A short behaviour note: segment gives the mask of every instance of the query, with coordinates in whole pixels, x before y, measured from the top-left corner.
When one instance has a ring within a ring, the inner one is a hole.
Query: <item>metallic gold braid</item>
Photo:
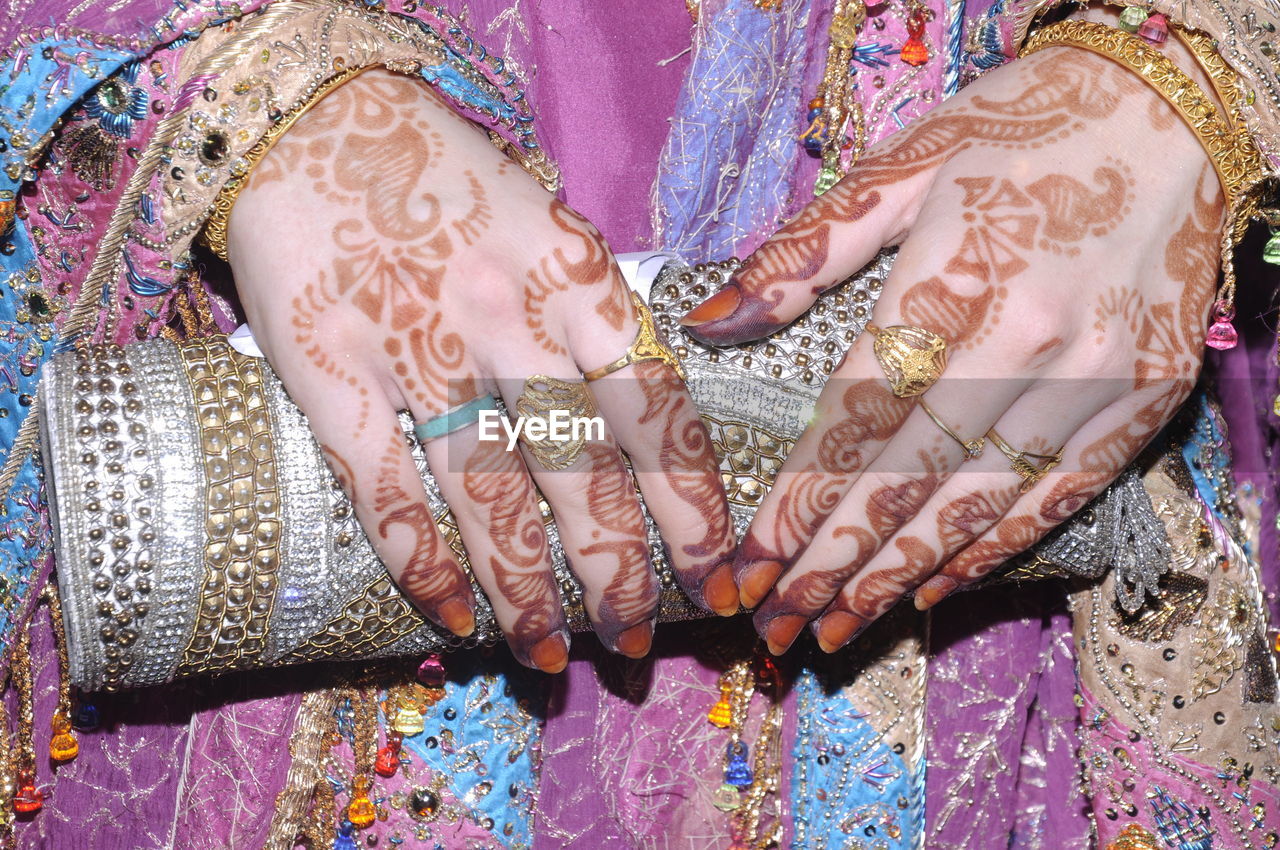
[[[34,696],[31,663],[30,628],[22,628],[11,658],[11,674],[17,698],[16,709],[18,724],[15,749],[19,782],[35,783],[36,763],[34,748]]]
[[[48,607],[55,641],[58,669],[58,699],[57,712],[64,716],[69,716],[71,707],[69,665],[66,635],[62,609],[56,582],[51,582],[45,586],[42,596]]]
[[[291,762],[283,788],[278,795],[268,837],[264,846],[265,850],[293,850],[297,835],[308,827],[311,811],[323,809],[323,800],[317,799],[317,790],[331,787],[323,775],[323,761],[329,750],[336,732],[335,712],[340,698],[340,690],[336,687],[325,687],[307,693],[302,699],[288,746]],[[332,819],[332,793],[330,789],[329,815]],[[331,829],[326,836],[333,837]]]
[[[259,360],[235,356],[225,340],[196,342],[183,352],[194,395],[207,484],[205,509],[208,534],[205,546],[203,582],[197,620],[179,666],[178,676],[233,669],[264,651],[269,621],[277,590],[281,525],[274,446]]]
[[[249,183],[254,169],[267,154],[298,120],[326,96],[343,84],[375,66],[363,66],[343,70],[323,82],[306,98],[298,103],[279,121],[271,126],[256,144],[243,155],[247,168],[240,176],[229,179],[214,200],[202,234],[203,241],[222,260],[227,261],[227,231],[230,215],[239,194]]]
[[[16,846],[13,828],[15,817],[12,805],[13,797],[17,789],[16,747],[9,729],[9,718],[4,699],[0,699],[0,850],[13,850]],[[6,689],[0,685],[0,696]]]

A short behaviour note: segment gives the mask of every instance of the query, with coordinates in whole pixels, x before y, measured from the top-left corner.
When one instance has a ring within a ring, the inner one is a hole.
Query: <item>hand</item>
[[[966,452],[911,398],[897,399],[872,351],[872,333],[859,338],[822,392],[815,419],[793,450],[740,546],[736,567],[744,606],[756,606],[755,625],[774,653],[784,652],[809,620],[823,650],[835,651],[914,588],[917,607],[925,608],[1025,549],[1096,496],[1170,419],[1197,379],[1218,264],[1223,202],[1215,174],[1192,132],[1144,81],[1106,59],[1074,48],[1051,48],[993,72],[869,153],[842,182],[814,201],[751,257],[733,281],[683,320],[698,337],[719,345],[768,335],[798,317],[823,290],[860,269],[886,244],[901,248],[873,315],[877,326],[914,325],[943,336],[951,356],[944,375],[923,397],[939,418],[966,441],[995,429],[1014,449],[1048,455],[1065,446],[1062,464],[1025,494],[1008,458],[988,441],[980,457],[962,465]]]
[[[474,602],[467,579],[433,521],[396,413],[407,408],[418,423],[491,390],[512,410],[530,374],[581,382],[581,372],[612,362],[629,348],[638,326],[625,284],[602,238],[587,221],[549,195],[421,83],[383,71],[370,71],[337,89],[301,118],[260,163],[229,220],[229,253],[239,293],[256,338],[310,424],[370,539],[400,587],[431,619],[463,637],[474,629]],[[509,452],[505,441],[482,441],[476,424],[425,444],[428,461],[457,521],[473,569],[518,660],[552,673],[565,667],[569,640],[534,485],[550,502],[570,563],[584,586],[588,612],[605,646],[634,658],[648,652],[659,594],[640,507],[620,450],[625,450],[683,587],[694,600],[726,614],[737,608],[731,565],[734,540],[714,453],[682,381],[663,363],[645,360],[589,385],[607,425],[603,440],[591,441],[571,468],[549,473],[527,451]]]

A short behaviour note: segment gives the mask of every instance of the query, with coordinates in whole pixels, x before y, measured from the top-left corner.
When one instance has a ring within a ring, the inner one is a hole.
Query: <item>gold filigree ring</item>
[[[621,357],[602,367],[584,373],[584,378],[588,381],[597,380],[635,363],[650,360],[658,360],[670,366],[683,381],[685,372],[679,360],[659,335],[651,312],[642,299],[633,290],[630,294],[639,324],[639,328],[632,343]]]
[[[574,423],[597,416],[598,412],[593,398],[585,381],[566,381],[543,375],[533,375],[525,380],[522,392],[515,404],[517,415],[528,421],[541,421],[546,436],[530,437],[526,426],[521,431],[519,439],[542,468],[551,471],[565,469],[574,463],[583,450],[590,435],[590,428],[575,427]],[[557,438],[555,428],[545,426],[554,424],[558,421],[570,423],[565,438]]]
[[[938,416],[922,398],[917,401],[919,405],[935,424],[962,447],[965,453],[964,461],[977,459],[982,453],[985,447],[985,438],[981,437],[966,440],[962,438]]]
[[[1063,449],[1059,448],[1054,454],[1040,454],[1016,450],[996,432],[994,428],[987,431],[987,437],[1010,461],[1012,470],[1024,479],[1019,491],[1025,493],[1031,489],[1062,461]]]
[[[923,328],[901,325],[882,328],[868,322],[865,329],[874,335],[873,352],[888,380],[895,396],[905,398],[921,395],[937,381],[945,369],[947,361],[946,341],[941,337]]]

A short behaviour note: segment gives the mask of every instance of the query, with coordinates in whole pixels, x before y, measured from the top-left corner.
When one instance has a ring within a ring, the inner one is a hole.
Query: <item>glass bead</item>
[[[13,798],[14,809],[19,813],[26,814],[38,812],[43,806],[43,793],[30,782],[20,787]]]
[[[923,40],[925,21],[923,14],[913,14],[907,23],[908,38],[900,50],[900,59],[905,63],[914,67],[923,66],[929,59],[929,51]]]
[[[445,685],[446,672],[440,656],[434,652],[424,660],[417,670],[417,679],[425,686],[429,688],[441,688]]]
[[[414,817],[420,819],[427,819],[433,817],[440,807],[440,799],[438,795],[428,788],[420,787],[413,790],[408,801],[408,811]]]
[[[49,746],[50,757],[55,761],[64,762],[75,758],[78,753],[78,743],[75,737],[71,732],[71,723],[69,717],[62,713],[56,713],[53,718],[51,724],[53,732]]]
[[[356,828],[365,828],[372,824],[376,818],[376,810],[366,791],[361,790],[353,797],[346,810],[346,817]],[[360,783],[363,778],[357,780],[357,788],[361,788]]]
[[[1262,259],[1266,262],[1272,264],[1280,265],[1280,231],[1270,236],[1263,250]]]
[[[346,822],[338,829],[333,846],[334,850],[356,850],[357,846],[355,839],[355,828],[352,823]]]
[[[724,776],[725,783],[740,789],[748,788],[753,783],[753,776],[747,762],[748,747],[740,741],[734,741],[727,746],[726,753],[727,763]]]
[[[1209,347],[1219,350],[1228,350],[1234,348],[1238,342],[1238,335],[1232,324],[1235,314],[1234,308],[1220,301],[1214,307],[1214,321],[1209,330],[1206,339],[1206,343]]]
[[[835,185],[839,180],[839,176],[833,167],[823,166],[819,171],[814,190],[817,195],[824,193]]]
[[[78,706],[75,714],[73,722],[74,727],[82,731],[92,731],[98,728],[100,724],[100,714],[99,710],[95,705],[87,703],[83,703]]]
[[[398,710],[392,723],[392,729],[410,737],[421,733],[425,730],[425,721],[422,713],[412,706],[402,706]]]
[[[729,702],[729,687],[722,687],[721,697],[711,708],[707,716],[710,723],[720,728],[728,728],[731,723],[731,706]]]
[[[1148,12],[1140,7],[1134,6],[1129,6],[1122,11],[1119,18],[1118,28],[1126,32],[1133,33],[1137,33],[1142,24],[1146,21],[1149,16]]]
[[[384,777],[393,777],[400,767],[400,748],[396,745],[388,745],[379,749],[375,761],[375,772]]]
[[[1148,17],[1138,29],[1138,35],[1147,42],[1156,45],[1164,44],[1168,38],[1167,20],[1163,14],[1156,13]]]

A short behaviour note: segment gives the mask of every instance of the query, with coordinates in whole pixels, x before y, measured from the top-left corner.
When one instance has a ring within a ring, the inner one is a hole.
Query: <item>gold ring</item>
[[[583,377],[588,381],[596,380],[638,362],[649,360],[659,360],[672,368],[683,381],[686,375],[679,360],[658,334],[652,314],[647,306],[633,290],[630,294],[639,324],[639,328],[634,340],[623,355],[616,360],[602,367],[586,372]]]
[[[985,447],[985,439],[981,437],[965,440],[960,437],[955,431],[945,424],[923,399],[919,399],[918,404],[937,426],[960,445],[965,451],[964,461],[974,460],[981,455]]]
[[[1039,454],[1016,450],[992,428],[986,433],[990,440],[1010,461],[1012,470],[1024,479],[1019,492],[1026,493],[1062,461],[1063,448],[1059,448],[1054,454]]]
[[[906,398],[921,395],[937,381],[945,369],[947,361],[946,341],[941,337],[923,328],[901,325],[882,328],[868,322],[865,329],[874,335],[873,352],[891,386],[895,397]]]
[[[533,375],[526,379],[515,406],[517,415],[524,418],[526,424],[521,430],[519,439],[545,470],[562,470],[573,464],[585,447],[591,429],[578,425],[585,419],[596,417],[598,413],[593,397],[584,381],[566,381],[543,375]],[[542,422],[538,436],[529,436],[528,425],[530,421]]]

